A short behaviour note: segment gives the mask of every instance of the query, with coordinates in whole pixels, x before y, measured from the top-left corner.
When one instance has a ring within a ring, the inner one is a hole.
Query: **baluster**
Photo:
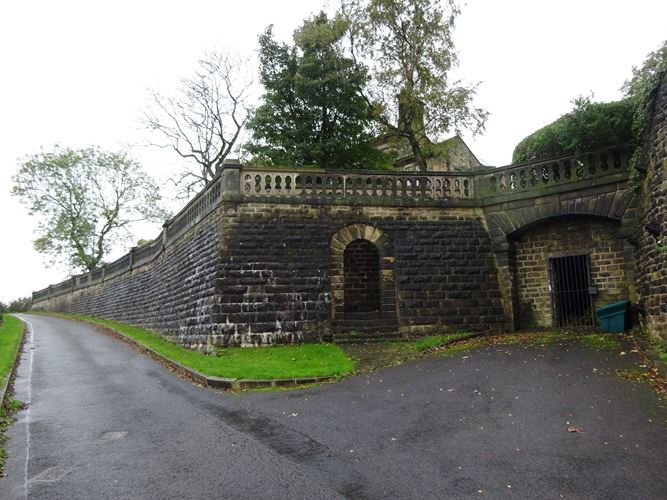
[[[596,158],[594,154],[587,155],[588,170],[589,174],[594,175],[596,172]]]
[[[387,179],[389,182],[389,195],[395,198],[399,196],[398,193],[398,189],[396,177],[390,177]]]
[[[564,164],[564,177],[569,180],[572,176],[572,167],[571,162],[569,159],[564,161],[563,166]]]
[[[536,167],[532,167],[530,170],[530,183],[533,188],[535,188],[538,184],[538,176]]]
[[[608,159],[608,156],[606,152],[602,152],[601,154],[600,152],[601,170],[605,172],[609,169]]]
[[[621,159],[621,155],[619,150],[613,150],[612,155],[614,168],[618,169],[620,168],[622,164]]]

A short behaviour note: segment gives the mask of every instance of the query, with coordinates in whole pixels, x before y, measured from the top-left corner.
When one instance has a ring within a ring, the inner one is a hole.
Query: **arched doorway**
[[[362,224],[355,224],[341,229],[331,237],[331,318],[335,340],[342,340],[338,335],[353,334],[362,337],[371,338],[397,332],[398,327],[393,248],[389,236],[382,230],[373,226]]]
[[[380,312],[381,308],[380,261],[379,251],[376,246],[368,240],[358,239],[348,244],[344,251],[343,265],[344,271],[344,290],[345,298],[344,309],[345,313],[368,312]]]

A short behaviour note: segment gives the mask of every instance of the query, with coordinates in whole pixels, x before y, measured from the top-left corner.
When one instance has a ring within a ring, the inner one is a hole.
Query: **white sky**
[[[152,174],[163,178],[176,164],[175,158],[138,145],[146,142],[147,134],[139,125],[140,114],[147,104],[147,87],[157,87],[166,93],[177,87],[180,77],[187,76],[205,50],[227,45],[252,54],[259,35],[269,23],[274,23],[277,36],[287,39],[305,17],[325,6],[323,1],[206,0],[172,1],[135,0],[110,2],[61,0],[20,0],[0,3],[0,300],[6,301],[63,280],[67,271],[46,266],[44,258],[31,249],[36,223],[9,193],[18,158],[56,143],[77,148],[95,144],[110,149],[128,147]],[[509,164],[513,148],[523,137],[570,110],[572,97],[593,92],[597,101],[620,99],[619,87],[630,75],[632,66],[638,64],[667,37],[667,2],[660,0],[548,0],[467,0],[457,24],[455,39],[461,62],[457,77],[469,82],[481,81],[477,103],[492,112],[484,136],[464,139],[483,163],[494,165]],[[159,227],[145,227],[135,238],[153,238],[159,233]]]

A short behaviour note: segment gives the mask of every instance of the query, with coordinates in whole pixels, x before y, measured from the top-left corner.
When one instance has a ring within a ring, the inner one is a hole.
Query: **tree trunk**
[[[408,138],[409,143],[411,147],[415,160],[419,168],[420,172],[427,172],[427,164],[417,137],[414,136],[414,134],[410,134]]]

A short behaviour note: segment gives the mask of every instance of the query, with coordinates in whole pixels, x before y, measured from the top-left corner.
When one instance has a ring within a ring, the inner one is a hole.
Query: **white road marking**
[[[28,338],[29,358],[28,373],[26,411],[26,456],[24,470],[24,492],[25,498],[28,498],[28,468],[30,456],[30,433],[31,399],[31,383],[33,367],[34,334],[33,326],[30,321],[29,321],[23,317],[21,319],[25,322],[28,328]]]

